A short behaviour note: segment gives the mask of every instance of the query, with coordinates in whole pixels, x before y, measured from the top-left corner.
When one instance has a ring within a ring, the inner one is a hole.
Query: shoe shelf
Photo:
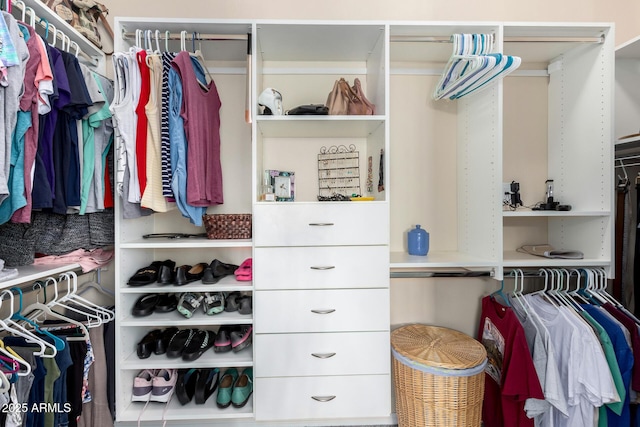
[[[200,281],[195,282],[183,286],[165,285],[155,284],[138,287],[131,286],[120,288],[121,293],[171,293],[194,292],[221,292],[234,291],[249,292],[253,290],[252,282],[247,281],[245,282],[238,281],[231,277],[225,277],[215,284],[204,284]]]
[[[203,405],[198,405],[193,402],[183,406],[178,401],[175,397],[166,405],[162,403],[154,402],[150,402],[144,410],[144,402],[131,402],[123,409],[119,418],[119,422],[135,422],[139,419],[143,422],[163,420],[172,421],[192,420],[235,419],[243,418],[254,419],[252,399],[242,408],[236,408],[232,406],[222,409],[218,408],[215,403],[215,394]]]
[[[210,239],[204,238],[184,238],[180,239],[158,238],[133,240],[125,243],[121,243],[120,248],[125,249],[173,249],[196,248],[252,248],[252,239]]]
[[[253,317],[250,315],[242,315],[237,312],[224,312],[213,315],[207,315],[199,311],[190,318],[186,318],[176,311],[165,313],[154,313],[149,316],[141,317],[137,317],[130,315],[124,316],[121,320],[120,326],[150,326],[167,325],[183,327],[210,325],[226,325],[253,324]]]
[[[180,358],[169,358],[164,355],[157,355],[153,354],[148,358],[140,360],[134,350],[121,364],[122,369],[131,369],[135,370],[150,369],[181,369],[185,368],[232,367],[247,367],[253,365],[252,350],[252,346],[235,353],[232,351],[221,353],[217,353],[212,350],[208,350],[196,360],[192,361],[185,361]]]

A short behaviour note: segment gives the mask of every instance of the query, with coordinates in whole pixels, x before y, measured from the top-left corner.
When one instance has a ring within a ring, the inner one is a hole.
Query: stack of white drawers
[[[391,412],[390,352],[389,347],[389,286],[388,207],[387,203],[344,202],[320,204],[259,204],[254,211],[254,246],[255,412],[257,420],[286,420],[316,418],[347,418],[389,416]]]

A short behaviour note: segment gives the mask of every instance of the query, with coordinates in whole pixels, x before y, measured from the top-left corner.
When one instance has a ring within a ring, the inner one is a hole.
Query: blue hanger
[[[500,296],[503,300],[506,306],[511,307],[511,304],[508,298],[504,293],[504,280],[502,280],[500,289],[499,289],[491,294],[491,297]]]
[[[59,337],[49,332],[50,331],[43,330],[33,321],[23,316],[21,312],[22,310],[22,300],[23,294],[21,289],[14,287],[10,291],[17,291],[19,298],[19,304],[18,309],[11,317],[12,320],[17,321],[22,321],[26,322],[34,327],[35,331],[45,336],[50,338],[52,340],[56,350],[60,351],[64,349],[66,345],[66,341]]]

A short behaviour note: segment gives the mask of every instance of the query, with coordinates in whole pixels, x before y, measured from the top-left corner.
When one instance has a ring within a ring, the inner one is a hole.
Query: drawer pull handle
[[[310,266],[310,269],[317,270],[330,270],[335,268],[335,266]]]
[[[321,359],[327,359],[332,357],[336,355],[336,353],[334,352],[332,353],[312,353],[311,355],[314,357]]]
[[[335,224],[333,223],[309,223],[309,226],[332,226]]]
[[[328,402],[336,398],[336,396],[334,395],[332,396],[311,396],[312,398],[313,399],[319,402]]]
[[[312,309],[311,312],[317,314],[328,314],[332,313],[336,311],[335,309]]]

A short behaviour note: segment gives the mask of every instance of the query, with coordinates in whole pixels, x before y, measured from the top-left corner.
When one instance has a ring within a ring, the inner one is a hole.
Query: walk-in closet
[[[482,344],[483,364],[473,367],[482,378],[484,425],[616,425],[635,425],[640,377],[632,352],[640,345],[635,263],[640,154],[637,38],[621,44],[620,25],[627,40],[631,24],[617,15],[583,11],[568,21],[564,12],[496,12],[460,10],[460,20],[407,3],[407,10],[382,13],[389,5],[372,6],[361,16],[343,16],[316,4],[294,11],[279,4],[238,10],[239,5],[105,2],[114,38],[99,48],[39,0],[6,0],[4,20],[39,42],[30,52],[64,50],[59,56],[97,84],[82,107],[57,104],[75,87],[49,79],[52,111],[69,121],[62,124],[49,112],[36,65],[24,74],[35,109],[15,108],[26,138],[5,132],[5,163],[0,178],[0,294],[0,404],[12,409],[4,424],[111,426],[389,426],[407,423],[398,413],[405,398],[395,364],[401,357],[393,346],[393,332],[412,324],[448,328]],[[339,112],[333,100],[343,79],[350,91],[366,98],[361,110]],[[518,399],[509,399],[501,380],[516,377]],[[580,363],[574,365],[564,350],[547,350],[564,342]],[[19,85],[0,86],[0,93],[22,96]],[[499,329],[504,312],[518,334]],[[540,373],[542,340],[549,381]],[[425,241],[418,256],[413,245],[418,232]],[[43,389],[24,385],[33,372]],[[5,99],[1,115],[8,121],[11,103]],[[629,333],[614,337],[613,322]],[[46,369],[65,379],[54,384]],[[604,355],[607,330],[612,350]],[[41,400],[53,406],[31,410]],[[501,364],[513,353],[518,362]],[[445,362],[434,371],[449,372]],[[567,321],[556,328],[558,315]]]

